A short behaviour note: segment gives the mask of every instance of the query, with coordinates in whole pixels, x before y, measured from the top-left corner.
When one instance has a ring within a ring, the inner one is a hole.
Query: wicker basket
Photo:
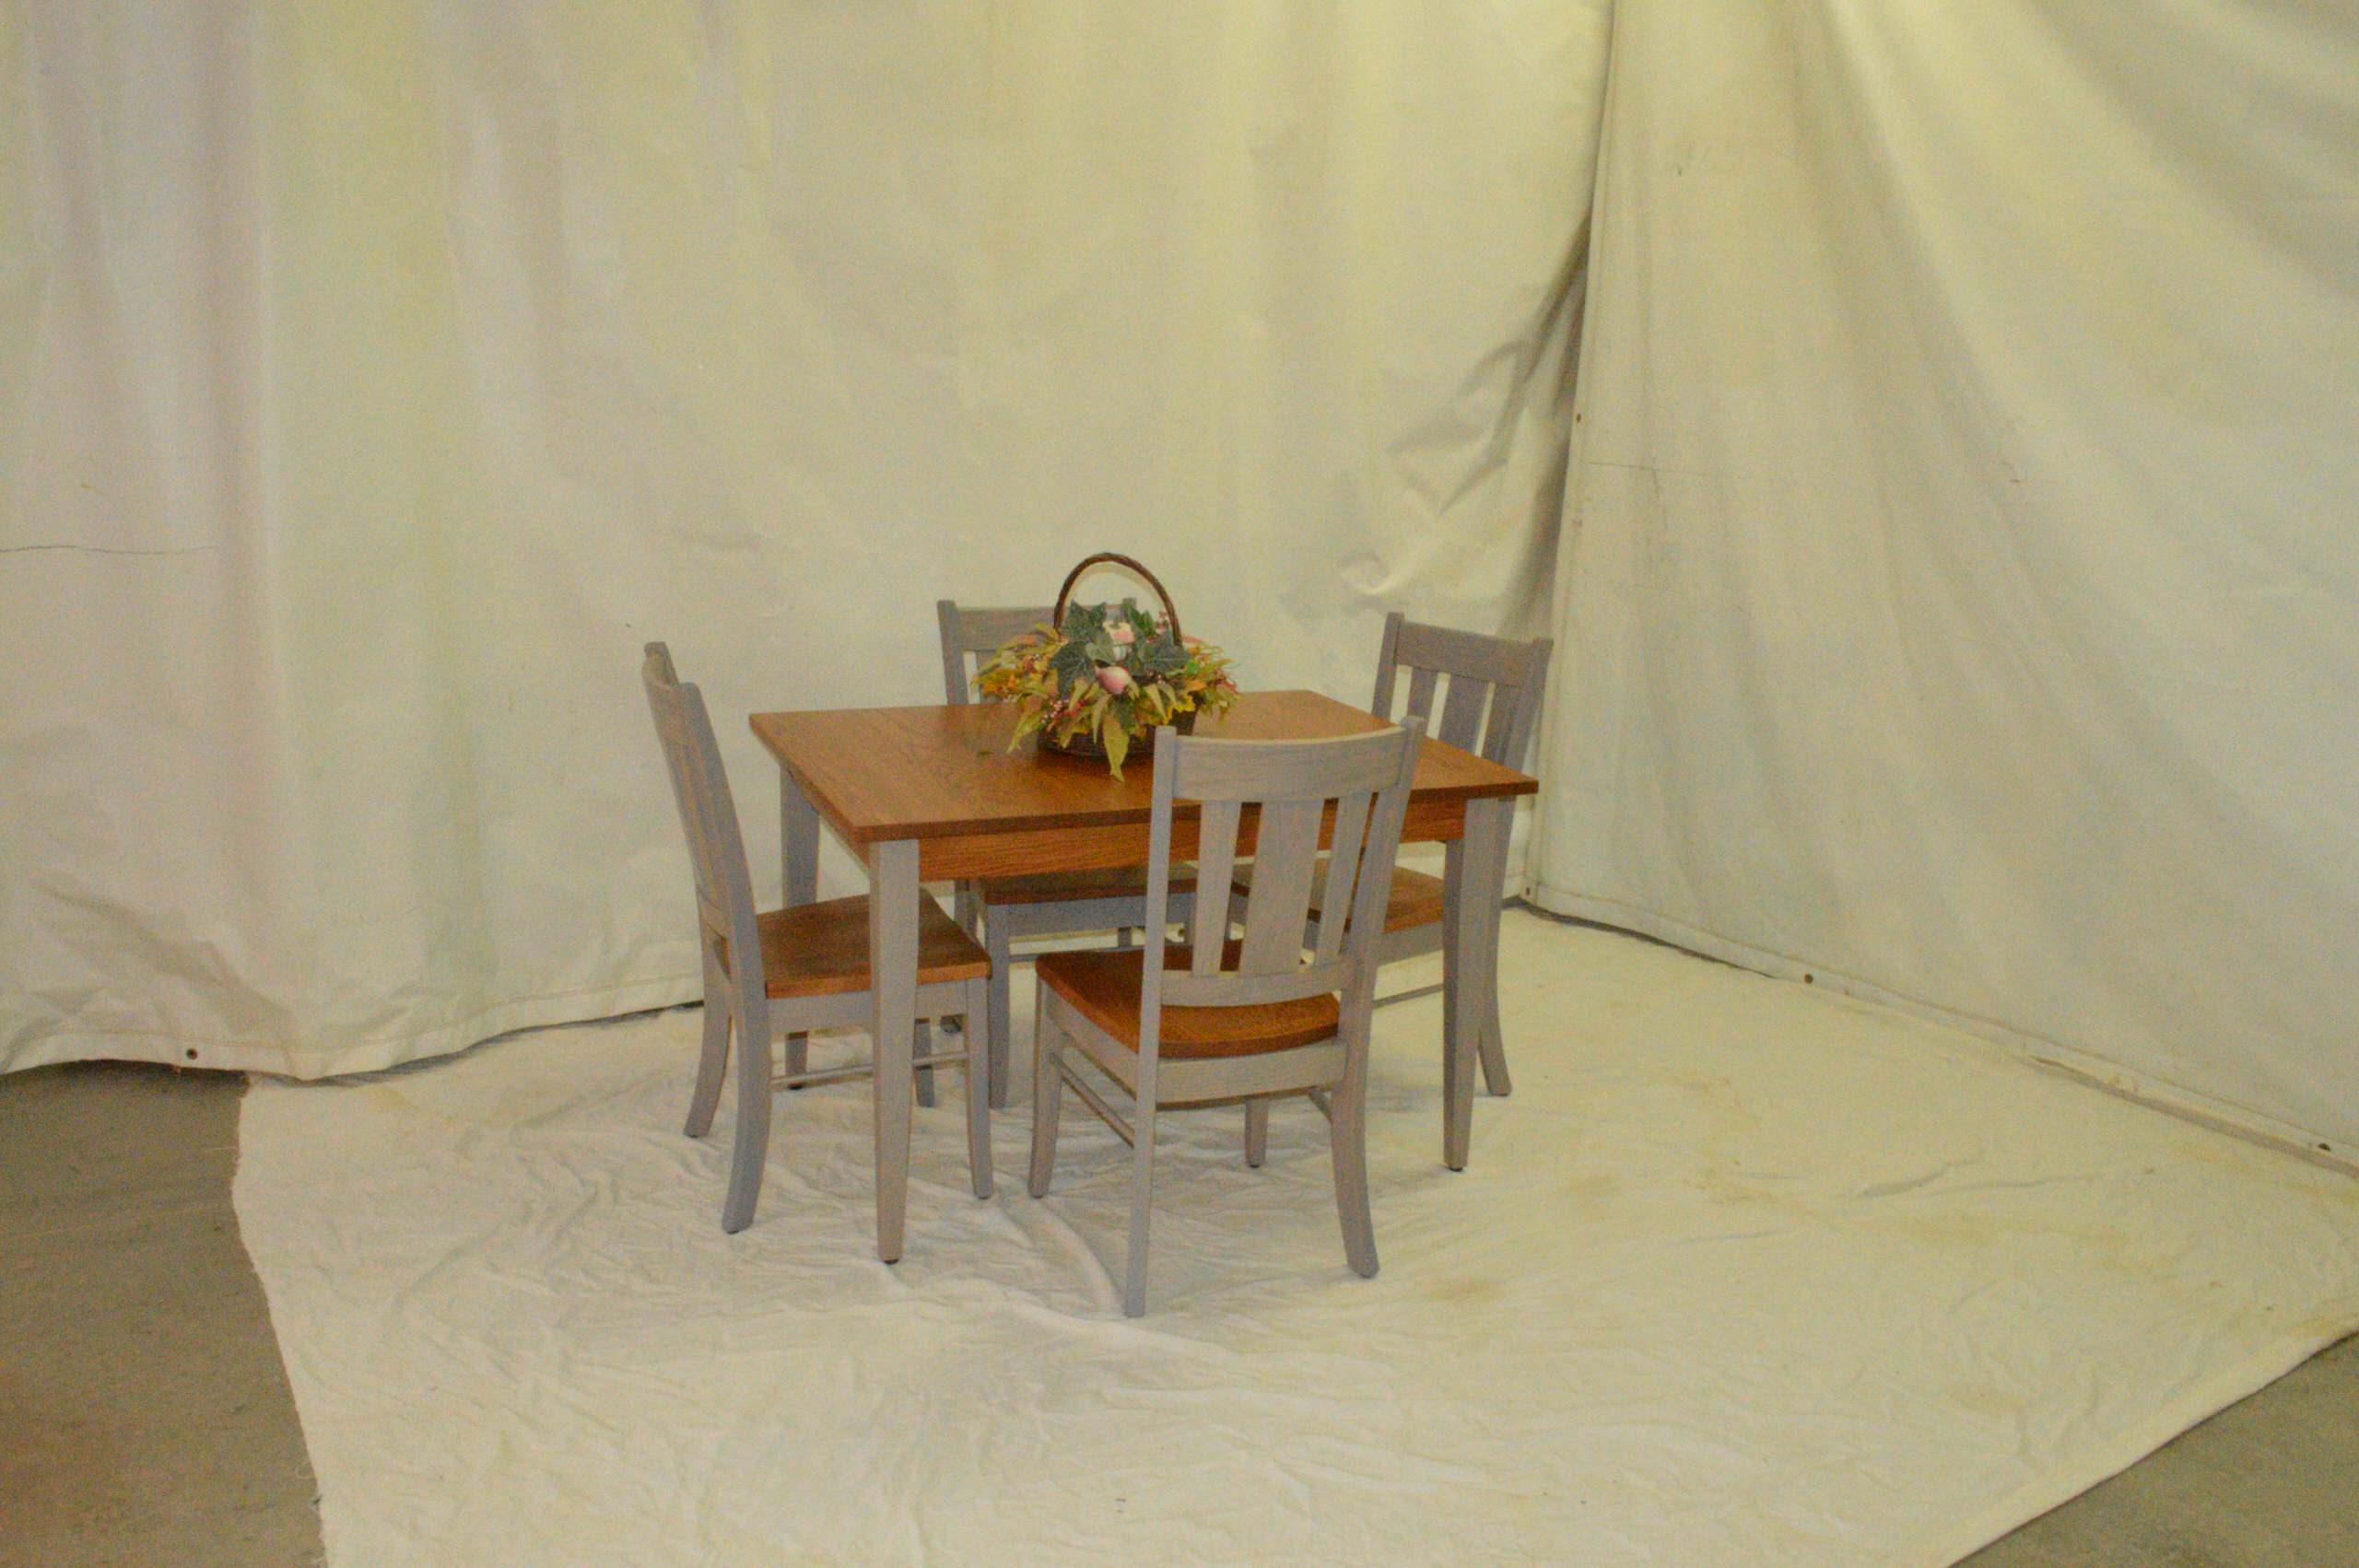
[[[1073,591],[1088,568],[1100,565],[1117,565],[1136,575],[1154,590],[1164,609],[1175,642],[1181,636],[1179,614],[1170,594],[1155,574],[1136,559],[1114,552],[1100,552],[1087,556],[1074,567],[1063,580],[1051,611],[1050,626],[1061,632]],[[1096,733],[1077,733],[1071,742],[1061,744],[1043,730],[1039,737],[1040,750],[1103,761],[1109,755]],[[1193,709],[1174,719],[1172,727],[1182,733],[1191,733],[1196,715]]]

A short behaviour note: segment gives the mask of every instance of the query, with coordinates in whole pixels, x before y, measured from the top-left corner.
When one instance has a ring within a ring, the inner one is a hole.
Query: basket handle
[[[1181,639],[1180,625],[1175,603],[1165,587],[1153,572],[1134,558],[1115,552],[1100,552],[1086,557],[1069,572],[1059,591],[1051,614],[1051,626],[1061,632],[1072,591],[1087,569],[1100,564],[1117,565],[1135,574],[1152,587],[1163,604],[1174,643]]]

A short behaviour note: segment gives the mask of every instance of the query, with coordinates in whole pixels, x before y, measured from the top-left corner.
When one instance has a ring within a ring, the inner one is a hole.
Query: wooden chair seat
[[[863,992],[870,988],[868,898],[859,895],[759,913],[756,919],[762,948],[767,996],[777,999]],[[918,984],[987,978],[991,966],[986,952],[929,896],[919,898]],[[726,939],[715,939],[720,963],[729,970]]]
[[[1341,1012],[1336,996],[1325,994],[1282,1003],[1209,1007],[1164,1006],[1161,1012],[1160,1055],[1168,1059],[1235,1058],[1290,1049],[1336,1036]],[[1045,953],[1036,962],[1039,983],[1053,989],[1090,1022],[1134,1052],[1141,1038],[1140,1002],[1144,950],[1100,950]],[[1164,949],[1167,970],[1187,969],[1191,952],[1181,945]],[[1231,942],[1225,963],[1237,965],[1242,944]]]
[[[1069,871],[989,877],[980,880],[981,898],[987,906],[1034,905],[1081,902],[1110,898],[1144,898],[1146,889],[1146,871],[1143,866],[1102,870]],[[1175,893],[1193,890],[1194,876],[1174,868],[1170,886]]]
[[[1388,897],[1384,930],[1387,933],[1439,924],[1446,910],[1446,883],[1439,878],[1403,867],[1396,867]],[[1328,856],[1320,855],[1313,877],[1310,911],[1315,918],[1320,911],[1322,892],[1328,872]],[[1241,895],[1250,887],[1250,866],[1237,878],[1236,886]]]

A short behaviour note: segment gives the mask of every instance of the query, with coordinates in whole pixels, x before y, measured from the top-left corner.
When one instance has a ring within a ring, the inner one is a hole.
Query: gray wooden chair
[[[1411,673],[1403,715],[1426,720],[1437,740],[1522,771],[1537,725],[1553,645],[1546,638],[1524,642],[1414,623],[1394,611],[1385,621],[1371,713],[1391,720],[1402,670]],[[1462,983],[1480,987],[1482,1030],[1479,1045],[1484,1082],[1491,1094],[1505,1096],[1512,1090],[1499,1021],[1496,952],[1486,953],[1473,976],[1459,975],[1447,936],[1451,891],[1444,879],[1402,867],[1393,876],[1379,947],[1381,962],[1391,963],[1438,951],[1445,953],[1444,992],[1451,998]],[[1456,1009],[1445,1000],[1445,1029]],[[1442,702],[1438,724],[1433,719],[1438,695]],[[1500,890],[1487,887],[1479,894],[1496,897]],[[1379,998],[1379,1004],[1406,997]]]
[[[699,688],[680,683],[665,644],[647,644],[642,676],[690,852],[705,981],[702,1054],[684,1130],[701,1139],[710,1128],[726,1072],[733,1030],[738,1045],[738,1109],[722,1226],[731,1234],[744,1229],[754,1214],[767,1155],[773,1090],[866,1076],[869,1065],[774,1074],[769,1046],[775,1032],[801,1033],[867,1022],[870,1005],[868,899],[858,895],[757,913],[740,825]],[[972,1024],[987,1012],[988,955],[933,900],[921,894],[917,1001],[919,1060],[926,1066],[966,1065],[968,1149],[974,1193],[987,1199],[992,1188],[987,1092],[988,1035]],[[932,1053],[928,1021],[955,1013],[969,1020],[963,1053]]]
[[[988,1017],[992,1042],[991,1104],[1000,1109],[1009,1103],[1010,976],[1015,941],[1115,930],[1119,947],[1130,947],[1133,929],[1144,925],[1145,871],[1142,867],[1109,870],[1008,874],[962,882],[954,899],[960,925],[985,942],[992,963]],[[972,701],[972,660],[990,655],[1010,639],[1050,621],[1053,607],[978,608],[942,599],[937,604],[946,699],[957,705]],[[1173,919],[1186,920],[1193,906],[1193,870],[1182,866],[1172,872]]]
[[[1335,1186],[1348,1262],[1364,1278],[1377,1272],[1365,1153],[1367,1059],[1380,927],[1423,727],[1414,720],[1371,734],[1297,743],[1185,739],[1168,727],[1157,731],[1144,929],[1159,933],[1168,929],[1175,802],[1200,802],[1199,897],[1219,889],[1222,907],[1191,922],[1192,942],[1163,950],[1055,952],[1039,956],[1033,1136],[1028,1187],[1035,1198],[1047,1194],[1054,1160],[1063,1088],[1069,1087],[1133,1148],[1132,1206],[1123,1305],[1131,1316],[1144,1312],[1152,1168],[1158,1111],[1178,1105],[1248,1104],[1247,1163],[1262,1163],[1272,1099],[1306,1095],[1330,1117]],[[1245,894],[1241,940],[1231,941],[1227,894],[1244,823],[1255,824],[1257,875]],[[1068,1043],[1133,1097],[1129,1120],[1065,1057]],[[1318,853],[1323,816],[1332,808],[1332,855]],[[1314,893],[1324,908],[1350,911],[1353,919],[1313,919]]]

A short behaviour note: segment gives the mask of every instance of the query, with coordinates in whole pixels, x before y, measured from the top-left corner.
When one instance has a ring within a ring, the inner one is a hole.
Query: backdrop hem
[[[2032,1064],[2094,1088],[2346,1174],[2359,1176],[2359,1151],[2330,1136],[2170,1082],[2132,1071],[2111,1059],[1973,1013],[1959,1012],[1844,974],[1827,965],[1751,945],[1638,906],[1557,888],[1535,880],[1525,895],[1539,908],[1658,940],[1704,956],[1780,979],[1800,980],[1845,997],[1895,1010],[1993,1043]]]
[[[189,1069],[249,1071],[311,1081],[377,1071],[418,1060],[453,1055],[491,1038],[521,1030],[591,1022],[698,1001],[704,992],[701,975],[663,977],[497,1003],[458,1023],[414,1035],[331,1046],[308,1047],[263,1042],[228,1042],[142,1031],[63,1030],[35,1041],[29,1047],[0,1060],[0,1073],[80,1061],[107,1059],[154,1062]]]

